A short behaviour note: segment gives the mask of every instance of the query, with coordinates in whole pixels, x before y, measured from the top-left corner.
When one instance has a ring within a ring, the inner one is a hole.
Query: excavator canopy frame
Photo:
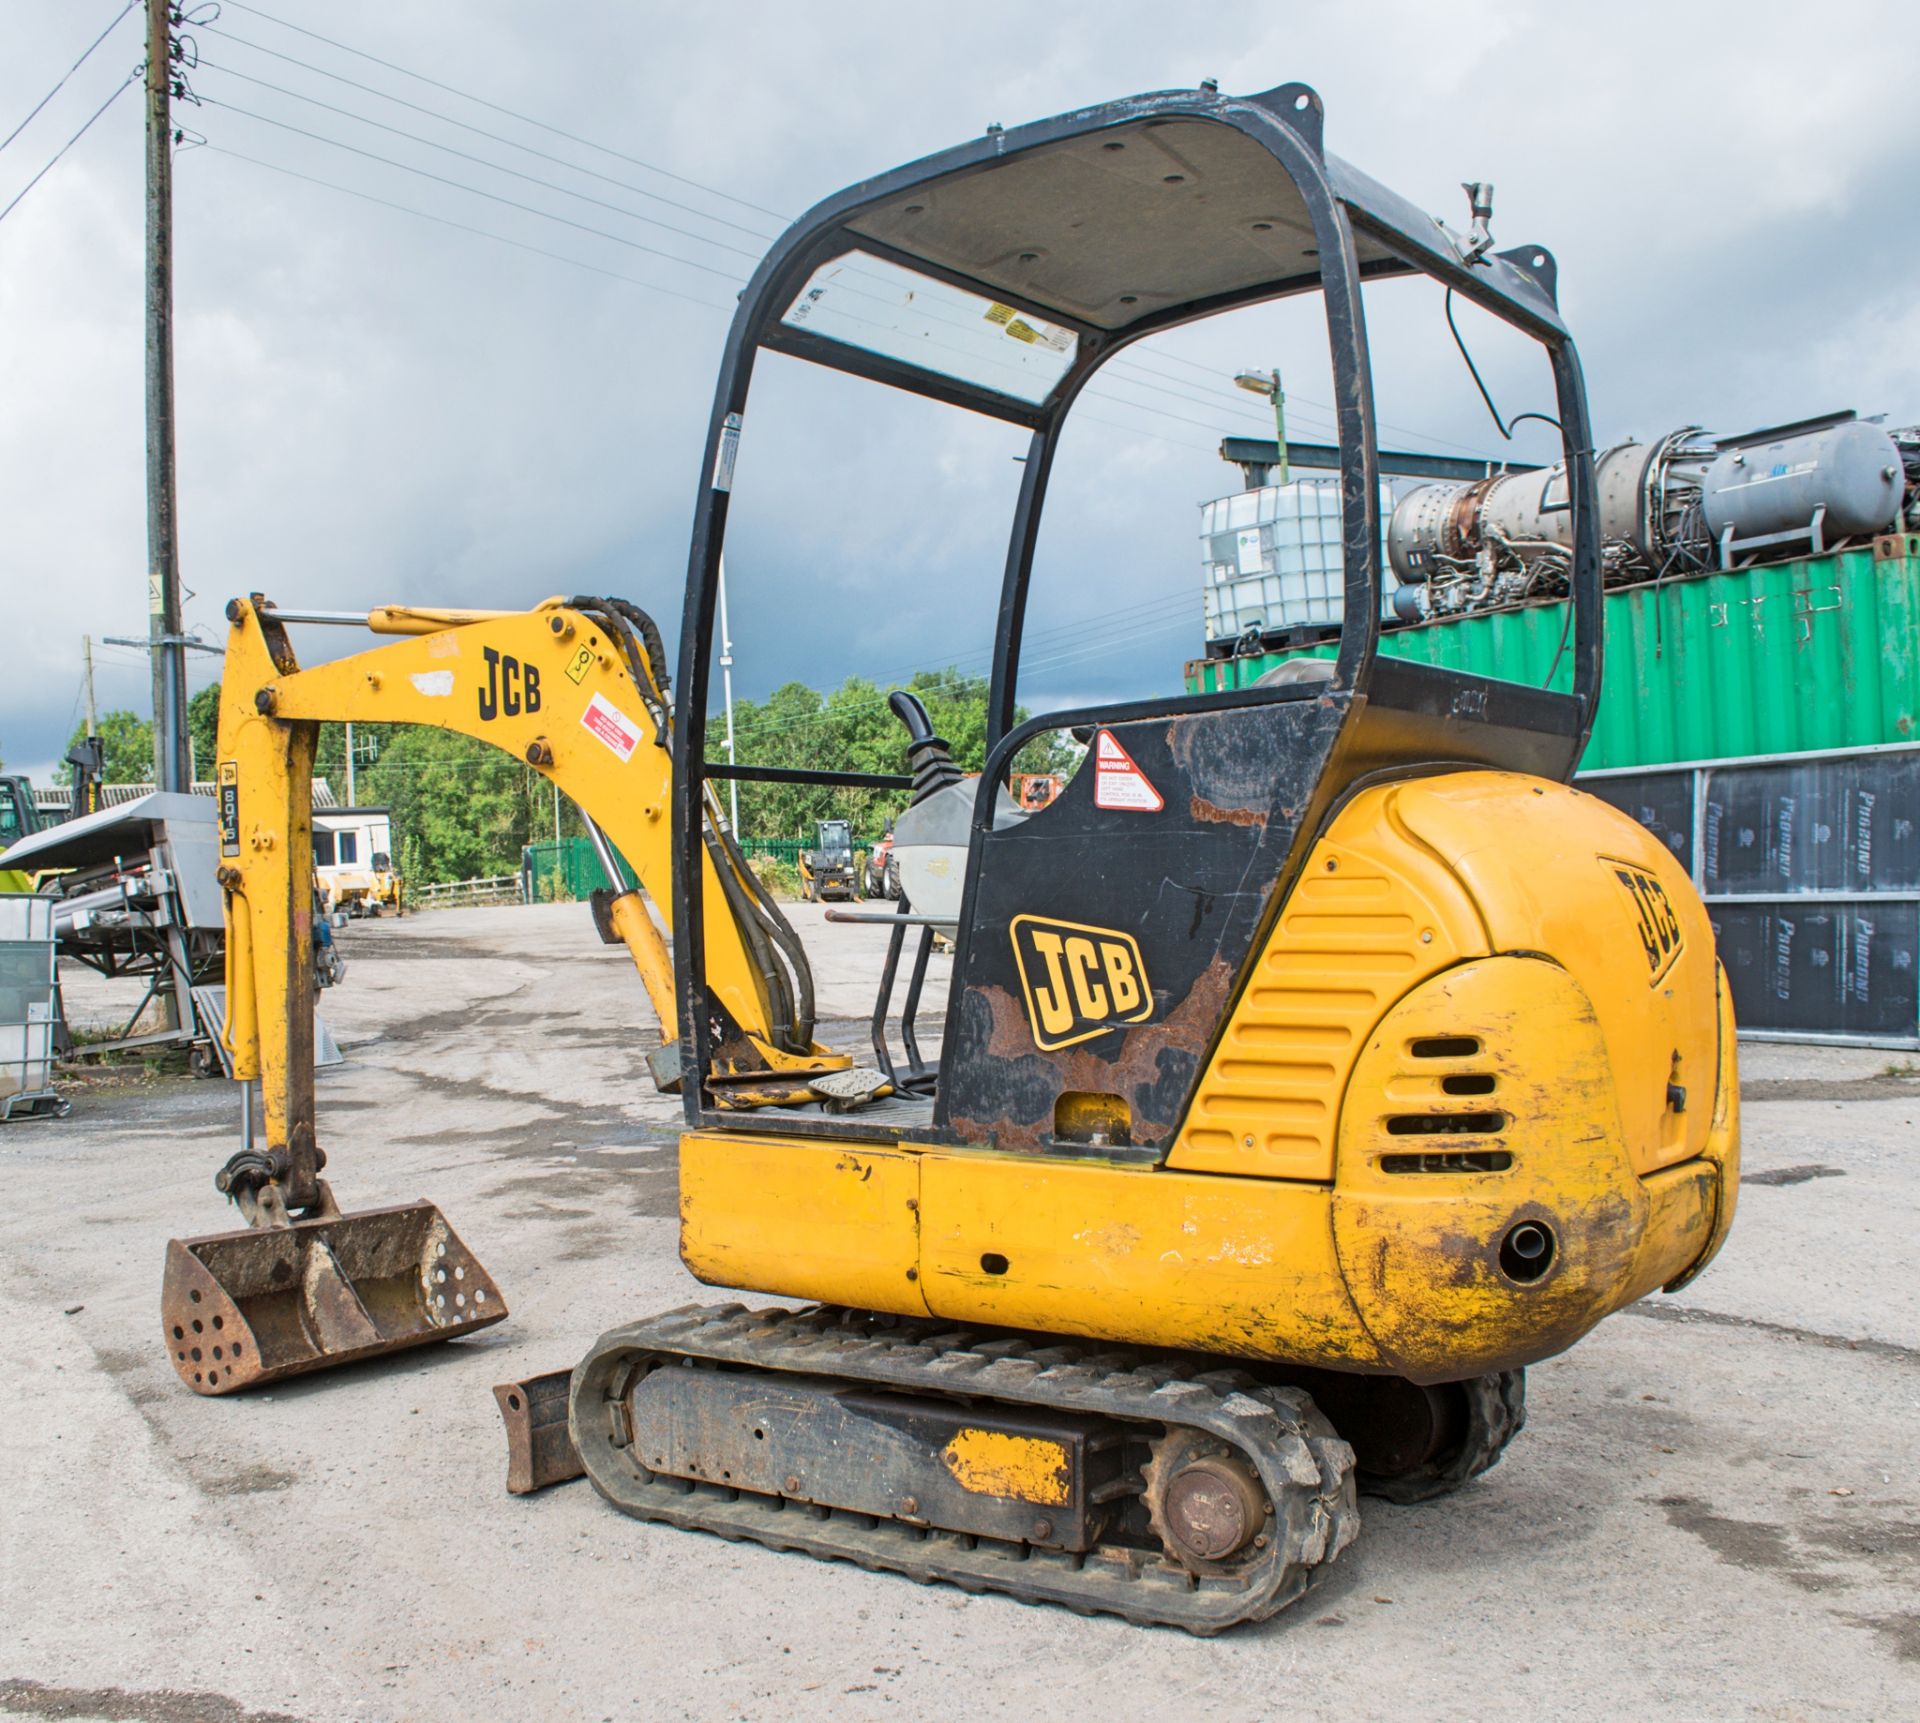
[[[1489,764],[1561,780],[1571,775],[1592,724],[1600,683],[1600,563],[1586,394],[1573,341],[1556,307],[1554,259],[1539,245],[1495,252],[1462,236],[1324,150],[1322,100],[1307,85],[1289,84],[1246,98],[1193,89],[1132,97],[983,137],[852,186],[815,206],[774,243],[739,300],[713,403],[689,557],[675,718],[675,924],[686,931],[676,955],[690,1071],[706,1070],[713,1040],[695,1007],[703,972],[698,868],[706,779],[795,777],[777,768],[707,763],[705,738],[719,573],[738,446],[758,351],[780,352],[1027,427],[1032,435],[1010,533],[995,632],[986,766],[976,810],[951,1007],[1003,980],[971,934],[1022,901],[981,887],[996,794],[1019,747],[1037,733],[1076,725],[1149,727],[1149,746],[1189,718],[1264,707],[1241,746],[1298,753],[1285,829],[1262,862],[1281,880],[1342,796],[1376,775]],[[1142,337],[1226,310],[1318,290],[1325,301],[1341,464],[1346,620],[1330,683],[1130,702],[1016,722],[1017,678],[1027,594],[1047,482],[1062,427],[1078,395],[1102,365]],[[1551,363],[1569,475],[1573,554],[1572,690],[1567,695],[1380,657],[1378,647],[1381,581],[1378,456],[1361,287],[1369,279],[1425,274],[1541,342]],[[998,1141],[993,1123],[971,1128],[955,1113],[944,1075],[934,1134]],[[689,1124],[717,1123],[697,1080],[684,1087]],[[1076,798],[1072,784],[1056,806],[1054,836],[1066,836]],[[1212,952],[1244,953],[1256,929],[1247,925]],[[857,774],[807,771],[807,781],[875,783]]]

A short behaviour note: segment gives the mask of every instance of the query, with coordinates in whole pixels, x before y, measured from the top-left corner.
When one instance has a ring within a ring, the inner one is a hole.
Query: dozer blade
[[[502,1417],[508,1444],[507,1490],[514,1495],[528,1494],[583,1476],[583,1465],[569,1428],[569,1403],[572,1369],[567,1368],[498,1385],[493,1389]]]
[[[251,1228],[168,1242],[162,1297],[165,1342],[181,1379],[198,1394],[218,1396],[290,1376],[455,1337],[492,1325],[509,1314],[498,1288],[434,1204],[423,1201],[273,1227]]]

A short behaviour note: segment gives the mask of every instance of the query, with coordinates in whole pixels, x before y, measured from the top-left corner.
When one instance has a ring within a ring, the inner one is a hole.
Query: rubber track
[[[684,1307],[607,1333],[574,1372],[570,1421],[588,1478],[611,1504],[634,1516],[934,1581],[1209,1635],[1270,1616],[1298,1599],[1358,1532],[1352,1451],[1301,1389],[1262,1385],[1233,1370],[1188,1375],[1163,1354],[1059,1343],[929,1321],[881,1322],[833,1308],[751,1310],[732,1304]],[[949,1396],[955,1395],[1210,1431],[1242,1453],[1259,1474],[1275,1510],[1268,1551],[1231,1577],[1194,1577],[1152,1552],[1111,1547],[1083,1556],[967,1536],[650,1473],[615,1441],[610,1403],[620,1400],[635,1365],[680,1356]]]
[[[1444,1458],[1396,1478],[1361,1473],[1357,1482],[1361,1493],[1403,1505],[1427,1501],[1453,1492],[1497,1463],[1509,1443],[1519,1434],[1525,1423],[1525,1371],[1518,1369],[1486,1375],[1461,1384],[1467,1399],[1468,1431],[1459,1446]]]

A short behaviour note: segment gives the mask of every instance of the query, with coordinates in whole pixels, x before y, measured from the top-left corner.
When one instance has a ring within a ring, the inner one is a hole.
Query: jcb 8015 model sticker
[[[236,761],[223,761],[218,763],[218,826],[221,855],[236,858],[240,853],[239,814],[239,769]]]

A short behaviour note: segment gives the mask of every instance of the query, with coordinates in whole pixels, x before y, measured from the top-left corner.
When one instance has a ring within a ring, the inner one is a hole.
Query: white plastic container
[[[32,894],[0,894],[0,1119],[66,1109],[52,1089],[53,1037],[55,1014],[55,956],[52,899]]]
[[[1337,627],[1343,619],[1345,574],[1339,478],[1319,477],[1242,492],[1202,505],[1201,533],[1207,640],[1234,640],[1254,625],[1267,632],[1304,627]],[[1381,567],[1384,587],[1391,587],[1384,534],[1396,501],[1389,482],[1380,486]],[[1393,611],[1383,590],[1381,615],[1390,620]]]

